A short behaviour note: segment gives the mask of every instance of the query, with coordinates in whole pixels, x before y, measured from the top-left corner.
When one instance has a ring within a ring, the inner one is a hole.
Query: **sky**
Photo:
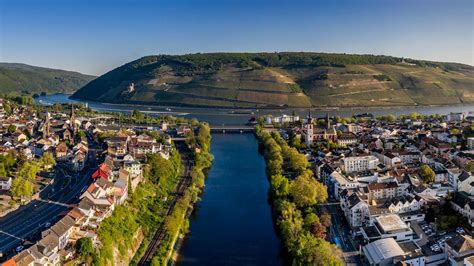
[[[319,1],[285,0],[171,0],[167,1],[149,0],[0,0],[0,62],[17,62],[40,66],[78,71],[87,74],[100,75],[130,61],[150,54],[178,54],[202,52],[312,51],[317,52],[371,54],[380,54],[437,61],[456,62],[474,65],[474,0],[323,0]]]

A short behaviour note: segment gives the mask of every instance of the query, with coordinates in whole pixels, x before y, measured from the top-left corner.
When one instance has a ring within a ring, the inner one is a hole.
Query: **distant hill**
[[[454,104],[474,102],[474,67],[462,64],[433,62],[384,56],[288,52],[282,53],[220,53],[146,56],[117,68],[92,81],[76,92],[73,98],[113,103],[127,103],[242,108],[289,107],[364,106]]]
[[[0,63],[0,92],[2,93],[39,94],[43,92],[46,93],[71,93],[75,91],[96,77],[75,72],[39,67],[15,63]]]

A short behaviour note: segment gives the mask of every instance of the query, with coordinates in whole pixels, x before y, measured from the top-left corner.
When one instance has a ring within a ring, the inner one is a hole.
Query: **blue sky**
[[[474,0],[326,0],[316,1],[284,0],[227,0],[215,1],[193,0],[156,1],[148,0],[0,0],[0,62],[20,62],[35,65],[79,71],[83,73],[99,75],[125,63],[143,56],[153,54],[175,54],[224,51],[241,52],[268,51],[302,51],[382,54],[422,59],[474,64],[473,44],[474,34]]]

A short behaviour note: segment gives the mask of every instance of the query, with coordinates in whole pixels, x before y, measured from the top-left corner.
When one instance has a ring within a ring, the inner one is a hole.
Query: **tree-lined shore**
[[[306,157],[294,148],[290,147],[284,139],[276,132],[268,132],[257,125],[256,134],[267,164],[267,172],[271,183],[269,193],[273,208],[273,215],[280,234],[293,265],[342,265],[342,253],[336,246],[326,241],[326,231],[331,222],[331,217],[327,213],[323,213],[318,209],[317,205],[326,201],[328,196],[326,186],[314,179],[313,174],[309,167]]]

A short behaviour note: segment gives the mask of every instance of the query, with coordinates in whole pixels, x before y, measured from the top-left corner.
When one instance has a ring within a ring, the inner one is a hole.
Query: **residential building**
[[[376,169],[378,164],[379,164],[379,159],[372,155],[362,155],[360,156],[355,156],[347,157],[342,159],[343,167],[343,169],[346,173],[359,172],[365,171],[372,170]]]
[[[444,247],[444,251],[447,255],[447,259],[448,265],[455,266],[460,266],[464,265],[464,259],[474,255],[474,241],[472,237],[468,235],[463,235],[457,234],[452,238],[446,241]]]

